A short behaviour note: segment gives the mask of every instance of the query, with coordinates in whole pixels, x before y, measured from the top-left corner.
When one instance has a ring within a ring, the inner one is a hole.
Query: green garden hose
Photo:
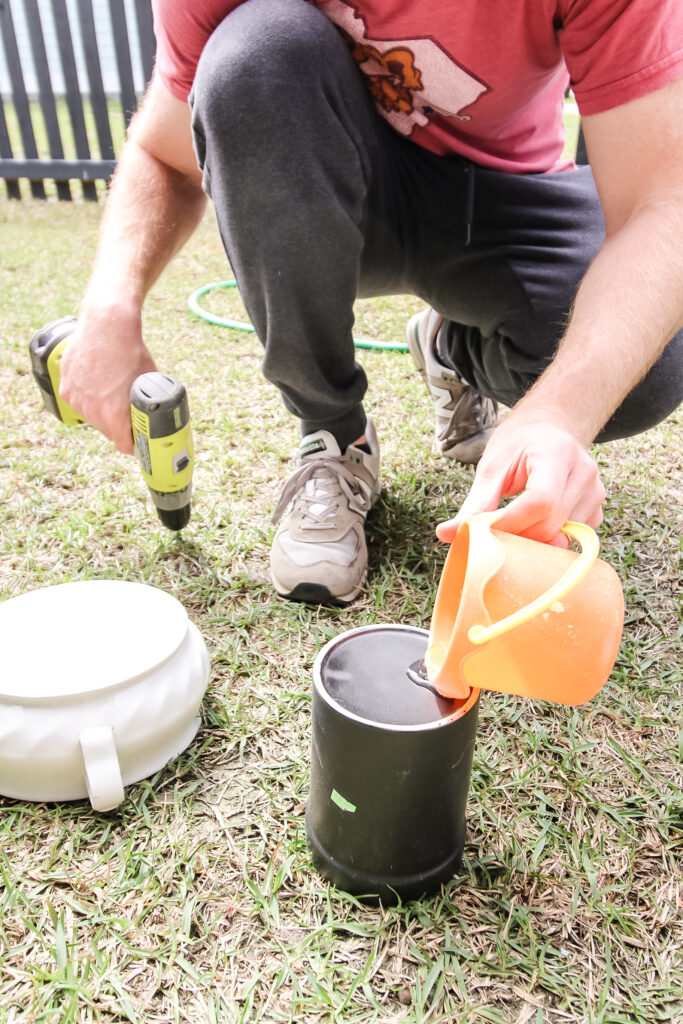
[[[250,323],[224,318],[213,314],[204,309],[199,302],[200,298],[216,289],[229,289],[238,287],[234,279],[204,285],[191,294],[188,300],[188,305],[191,312],[205,321],[214,325],[254,333],[254,326]],[[369,339],[354,338],[354,344],[356,348],[365,349],[407,352],[408,348],[407,343],[386,342]]]

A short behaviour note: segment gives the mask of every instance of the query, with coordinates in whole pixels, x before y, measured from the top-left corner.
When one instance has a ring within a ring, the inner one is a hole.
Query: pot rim
[[[449,715],[430,722],[411,725],[379,722],[359,715],[345,708],[327,692],[323,684],[322,677],[323,664],[332,649],[352,636],[373,631],[408,632],[421,634],[428,640],[429,631],[421,627],[399,624],[388,624],[376,623],[353,628],[337,635],[328,641],[316,656],[313,667],[313,682],[315,690],[328,706],[345,718],[363,725],[386,732],[415,733],[441,728],[464,716],[474,708],[478,700],[480,692],[478,688],[471,687],[469,697]]]

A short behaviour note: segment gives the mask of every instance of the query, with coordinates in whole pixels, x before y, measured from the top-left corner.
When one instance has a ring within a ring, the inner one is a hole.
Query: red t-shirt
[[[683,75],[683,0],[400,0],[311,0],[343,31],[381,113],[397,131],[436,153],[460,153],[483,165],[517,173],[564,169],[572,163],[563,160],[563,98],[570,83],[582,115],[601,112],[656,90]],[[159,76],[175,98],[187,99],[201,52],[212,31],[242,0],[153,0]]]

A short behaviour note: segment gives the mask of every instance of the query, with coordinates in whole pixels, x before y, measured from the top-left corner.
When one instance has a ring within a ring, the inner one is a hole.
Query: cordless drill
[[[130,394],[131,408],[131,422],[136,455],[162,524],[171,530],[180,531],[190,520],[193,463],[194,459],[188,400],[185,388],[171,376],[157,371],[142,374],[133,383]],[[76,317],[68,316],[49,323],[34,334],[29,346],[32,368],[46,408],[69,427],[85,422],[59,395],[60,363],[77,323]]]

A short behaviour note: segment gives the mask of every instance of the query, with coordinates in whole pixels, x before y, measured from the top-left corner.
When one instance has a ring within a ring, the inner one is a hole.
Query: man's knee
[[[192,93],[193,110],[200,112],[203,120],[238,116],[242,121],[261,110],[283,111],[288,106],[288,98],[307,70],[314,76],[316,67],[323,68],[327,61],[325,50],[330,45],[339,46],[341,41],[336,29],[322,13],[303,0],[247,0],[228,15],[215,30],[206,45],[199,61]]]

